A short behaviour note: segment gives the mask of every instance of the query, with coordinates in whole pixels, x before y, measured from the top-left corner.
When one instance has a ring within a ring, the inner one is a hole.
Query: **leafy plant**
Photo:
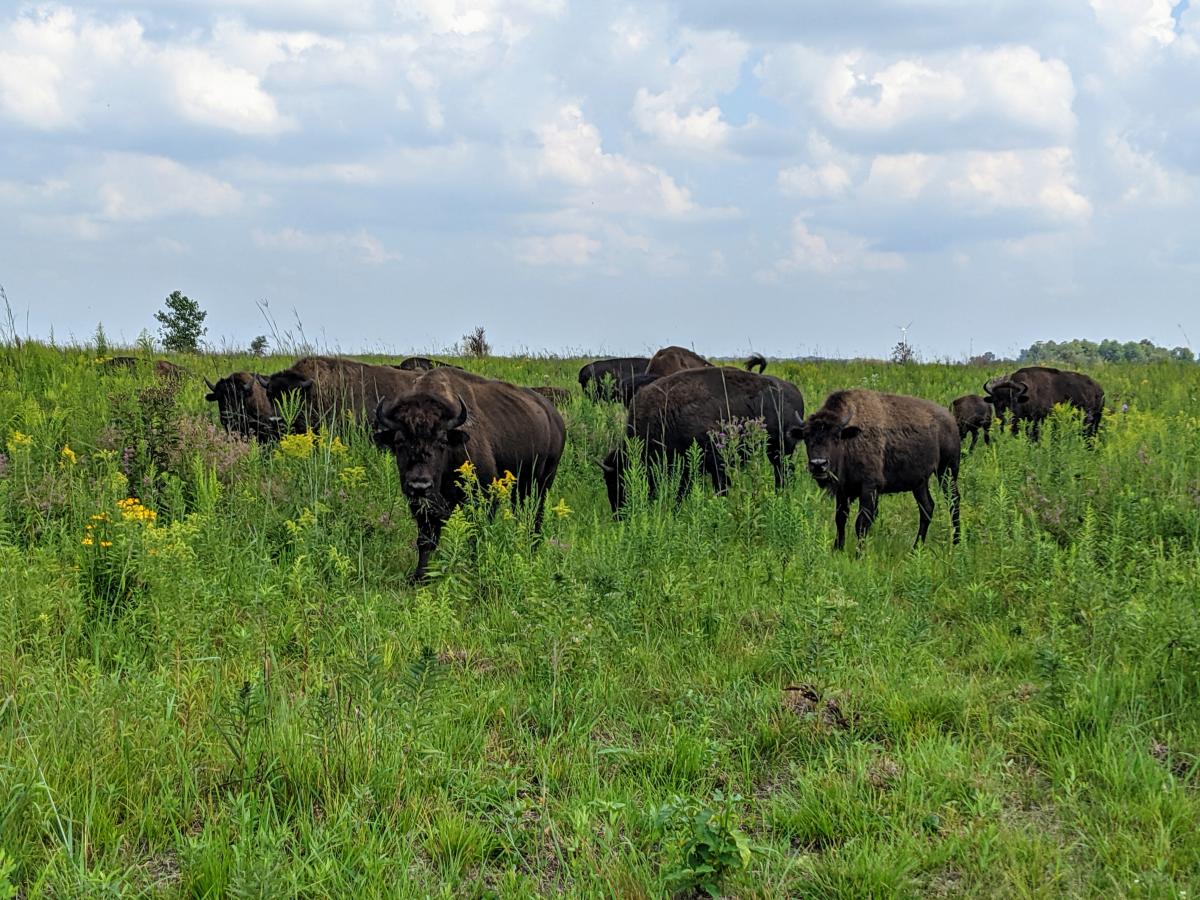
[[[678,865],[667,873],[667,881],[674,889],[682,891],[702,891],[713,897],[720,896],[722,885],[728,876],[748,868],[752,855],[752,848],[748,837],[736,826],[734,812],[737,805],[744,801],[737,793],[727,796],[718,789],[712,796],[713,806],[677,797],[658,811],[654,824],[674,838],[680,858]]]
[[[166,297],[164,309],[155,313],[155,317],[160,323],[159,331],[164,349],[171,352],[196,352],[199,348],[199,340],[208,331],[203,324],[207,316],[196,301],[176,290]]]

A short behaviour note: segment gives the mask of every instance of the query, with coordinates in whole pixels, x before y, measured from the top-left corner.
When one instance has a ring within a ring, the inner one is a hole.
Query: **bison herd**
[[[1100,425],[1104,396],[1101,387],[1085,374],[1031,366],[985,384],[984,396],[968,395],[954,400],[949,410],[926,399],[858,389],[835,391],[807,418],[802,392],[790,382],[765,373],[767,361],[756,353],[739,368],[714,364],[684,347],[670,346],[649,357],[624,357],[592,361],[581,368],[578,380],[585,395],[596,401],[622,402],[627,408],[624,438],[599,462],[614,515],[619,515],[625,502],[626,473],[637,454],[653,497],[664,474],[678,480],[677,497],[687,492],[694,467],[685,464],[690,453],[698,453],[700,474],[710,478],[718,495],[728,488],[728,466],[745,453],[740,434],[760,433],[778,485],[782,486],[789,457],[804,442],[811,478],[835,499],[836,548],[843,548],[851,503],[859,502],[854,532],[862,540],[874,522],[881,494],[911,492],[919,508],[918,544],[924,541],[935,506],[929,480],[936,479],[949,500],[954,543],[960,537],[958,480],[962,442],[970,433],[972,450],[981,431],[986,444],[994,418],[1010,416],[1013,435],[1026,423],[1033,441],[1056,404],[1067,404],[1083,412],[1085,436],[1094,437]],[[222,425],[229,431],[261,442],[351,419],[368,424],[377,445],[394,456],[403,492],[418,528],[418,560],[412,579],[422,580],[446,520],[467,495],[466,470],[485,483],[508,478],[508,497],[534,503],[536,531],[564,449],[566,426],[556,407],[571,398],[564,388],[516,386],[424,357],[411,357],[395,365],[373,365],[342,357],[307,356],[271,376],[238,371],[208,385],[207,400],[216,403]]]

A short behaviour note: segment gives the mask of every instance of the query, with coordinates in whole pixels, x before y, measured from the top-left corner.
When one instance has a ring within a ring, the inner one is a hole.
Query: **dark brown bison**
[[[157,360],[154,364],[154,370],[155,374],[159,379],[167,381],[181,381],[187,378],[190,373],[186,368],[178,365],[167,360]]]
[[[637,392],[647,385],[657,380],[660,376],[647,373],[641,373],[626,378],[622,378],[615,388],[616,399],[628,408]]]
[[[130,356],[116,356],[105,360],[102,364],[102,369],[110,371],[116,371],[122,369],[137,369],[141,361],[139,358]]]
[[[646,357],[620,357],[598,360],[584,365],[579,371],[578,380],[582,390],[588,396],[596,400],[618,400],[617,387],[621,381],[639,374],[644,374],[651,360]]]
[[[284,431],[309,429],[344,421],[348,416],[367,423],[381,400],[391,399],[407,391],[420,374],[387,365],[373,365],[342,357],[308,356],[298,360],[289,368],[271,375],[266,386],[267,396],[278,417],[282,415],[284,397],[295,392],[300,402],[294,422],[279,422]]]
[[[965,439],[968,433],[972,436],[969,449],[973,450],[977,442],[979,433],[982,431],[985,444],[990,444],[990,430],[994,417],[993,407],[985,398],[972,394],[956,398],[951,405],[951,411],[957,423],[961,439]]]
[[[1092,438],[1099,429],[1103,412],[1104,392],[1098,383],[1083,373],[1038,366],[1020,368],[1007,377],[996,381],[990,381],[984,385],[986,398],[1001,416],[1008,411],[1012,416],[1011,433],[1015,435],[1019,433],[1022,422],[1030,422],[1029,435],[1032,440],[1039,440],[1041,423],[1049,416],[1055,404],[1061,403],[1068,404],[1082,411],[1085,436]]]
[[[487,485],[511,471],[515,477],[510,496],[514,501],[533,497],[536,503],[535,528],[540,531],[546,494],[552,484],[565,443],[565,425],[550,401],[533,391],[444,366],[419,376],[406,392],[393,399],[380,401],[374,415],[376,444],[394,454],[402,488],[418,527],[418,561],[411,578],[414,582],[424,578],[429,557],[438,544],[445,521],[466,496],[461,484],[463,464],[469,460],[480,484]]]
[[[855,529],[858,539],[864,538],[876,517],[878,498],[881,494],[911,491],[917,502],[920,517],[916,544],[923,543],[935,508],[928,481],[934,474],[949,492],[954,543],[960,540],[958,475],[962,443],[955,420],[947,410],[925,399],[863,390],[848,390],[832,393],[821,408],[804,422],[800,434],[806,446],[809,472],[816,482],[836,498],[836,550],[844,547],[846,523],[852,501],[860,501]]]
[[[712,363],[690,350],[677,346],[669,346],[659,350],[651,359],[645,372],[662,377],[684,370],[711,367]]]
[[[570,403],[572,395],[567,389],[554,386],[533,386],[528,389],[539,394],[547,399],[557,407],[561,407]]]
[[[244,437],[266,441],[278,438],[278,418],[267,394],[268,377],[256,373],[236,372],[217,380],[216,384],[204,379],[210,391],[206,396],[207,401],[217,403],[220,420],[227,432],[239,434]]]
[[[425,357],[407,357],[394,367],[406,371],[428,371],[432,369],[449,365],[443,362]]]
[[[656,380],[636,393],[627,415],[625,436],[639,438],[652,497],[656,492],[657,468],[673,469],[682,462],[694,442],[700,448],[703,469],[719,493],[727,488],[726,457],[724,446],[735,432],[745,430],[748,422],[759,422],[767,435],[767,454],[775,470],[777,484],[782,484],[784,462],[796,448],[805,405],[800,390],[786,381],[729,367],[707,367],[679,372]],[[624,474],[630,463],[624,442],[600,461],[613,511],[618,512],[624,501]],[[685,468],[680,477],[679,498],[686,493],[691,480]]]

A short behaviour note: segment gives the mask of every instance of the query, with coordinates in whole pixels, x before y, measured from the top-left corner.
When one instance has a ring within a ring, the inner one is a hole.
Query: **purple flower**
[[[0,452],[0,478],[6,477],[9,469],[9,464],[7,456],[2,452]]]

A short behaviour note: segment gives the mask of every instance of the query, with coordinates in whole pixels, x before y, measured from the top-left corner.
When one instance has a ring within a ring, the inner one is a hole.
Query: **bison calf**
[[[516,477],[510,495],[514,501],[533,497],[536,503],[535,530],[540,531],[546,493],[552,485],[565,443],[565,424],[549,400],[534,391],[448,367],[438,367],[418,377],[407,392],[389,401],[381,400],[375,412],[374,442],[394,455],[403,491],[418,528],[418,561],[410,580],[423,580],[430,554],[436,549],[444,523],[466,496],[460,481],[464,463],[469,461],[479,482],[486,485],[512,471]]]
[[[947,410],[925,399],[863,390],[849,390],[832,393],[821,408],[804,422],[800,431],[807,450],[809,472],[817,483],[836,498],[836,550],[844,547],[845,527],[852,501],[859,500],[859,512],[855,526],[857,538],[864,539],[876,516],[879,495],[911,491],[918,504],[920,518],[916,544],[924,542],[935,505],[929,487],[929,477],[934,474],[949,491],[954,544],[960,540],[958,475],[960,463],[961,443],[956,422]]]
[[[981,396],[971,394],[956,398],[951,405],[951,411],[956,421],[961,439],[965,440],[968,432],[971,436],[970,450],[974,449],[978,439],[979,432],[982,431],[985,444],[990,444],[990,430],[994,417],[993,405]]]

